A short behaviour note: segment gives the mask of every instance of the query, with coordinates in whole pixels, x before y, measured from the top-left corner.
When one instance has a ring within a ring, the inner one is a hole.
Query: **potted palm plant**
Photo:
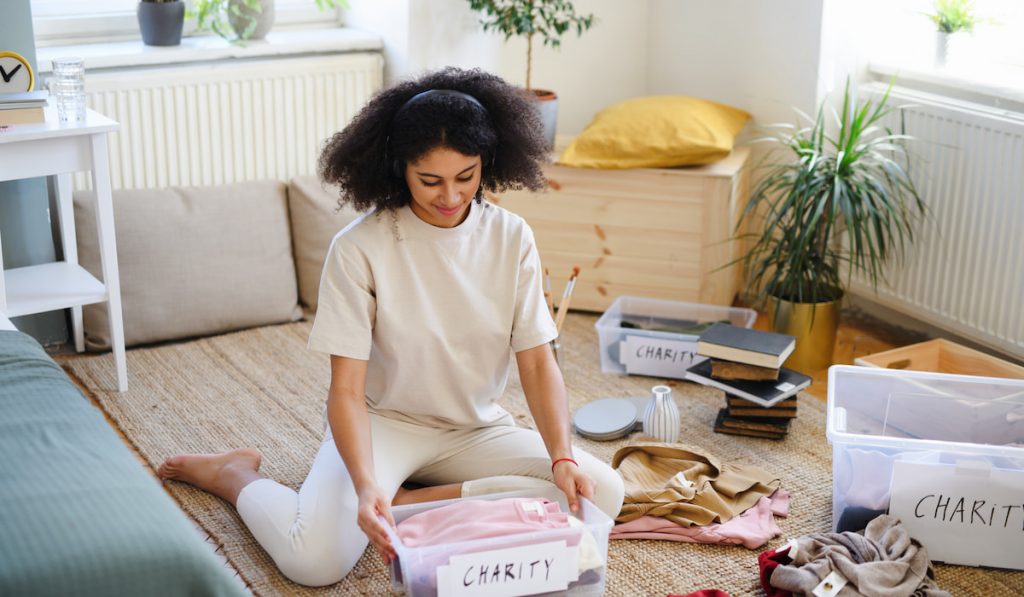
[[[925,14],[932,20],[936,27],[935,66],[942,66],[946,64],[950,41],[954,34],[962,33],[971,33],[979,21],[970,0],[936,0],[933,8],[934,12]]]
[[[762,161],[766,171],[749,198],[740,226],[761,230],[744,236],[752,242],[743,260],[750,290],[758,303],[766,306],[775,330],[797,336],[797,347],[786,366],[805,371],[819,370],[830,365],[845,282],[855,274],[864,275],[876,291],[879,279],[884,279],[884,267],[891,258],[901,259],[913,236],[914,224],[926,208],[908,172],[907,137],[884,126],[885,119],[895,109],[888,106],[889,90],[879,99],[860,101],[847,80],[840,113],[831,108],[832,118],[827,119],[825,102],[806,127],[778,125],[777,132],[764,140],[775,145]],[[826,125],[833,120],[837,131]]]
[[[548,144],[553,148],[557,121],[558,99],[554,91],[533,88],[531,79],[534,38],[539,36],[543,45],[555,48],[560,48],[562,36],[571,29],[575,29],[578,36],[595,24],[594,14],[578,15],[569,0],[468,0],[471,8],[483,14],[480,21],[485,31],[498,31],[505,36],[506,41],[513,36],[525,37],[527,42],[527,61],[525,87],[535,95]]]

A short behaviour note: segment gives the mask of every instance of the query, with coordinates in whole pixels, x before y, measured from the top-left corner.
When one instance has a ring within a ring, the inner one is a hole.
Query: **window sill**
[[[944,68],[921,66],[902,66],[873,62],[868,65],[868,70],[879,81],[885,82],[895,76],[899,85],[982,104],[999,109],[1017,112],[1024,112],[1024,69],[1014,68],[1009,66],[1001,67],[979,68],[975,65],[958,67],[950,66]]]
[[[327,28],[274,29],[263,40],[251,41],[244,46],[231,44],[219,37],[211,35],[187,37],[183,38],[180,46],[164,47],[145,46],[140,40],[43,47],[37,49],[38,70],[42,73],[50,73],[52,59],[64,56],[82,57],[88,70],[207,62],[228,59],[248,59],[275,56],[370,51],[382,51],[383,43],[380,37],[357,29],[334,26]]]

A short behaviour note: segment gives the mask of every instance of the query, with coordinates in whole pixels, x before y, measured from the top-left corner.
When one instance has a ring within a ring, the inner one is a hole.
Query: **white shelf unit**
[[[53,175],[57,177],[57,213],[65,261],[4,270],[2,253],[0,253],[0,319],[68,308],[72,309],[72,325],[76,351],[84,351],[84,335],[82,323],[82,305],[107,302],[118,391],[127,391],[127,374],[107,144],[107,135],[120,129],[117,122],[88,109],[85,122],[59,122],[54,106],[45,108],[46,117],[43,123],[15,125],[0,131],[0,182]],[[71,190],[71,173],[82,171],[90,173],[97,203],[96,216],[101,258],[102,282],[78,265],[77,246]]]

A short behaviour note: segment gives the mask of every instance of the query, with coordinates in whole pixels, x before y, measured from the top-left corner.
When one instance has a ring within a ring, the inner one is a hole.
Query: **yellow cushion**
[[[750,117],[748,113],[732,107],[705,100],[683,96],[654,96],[631,99],[615,104],[599,112],[586,128],[561,155],[559,163],[571,166],[614,169],[666,167],[705,164],[722,159],[731,152],[735,139]]]

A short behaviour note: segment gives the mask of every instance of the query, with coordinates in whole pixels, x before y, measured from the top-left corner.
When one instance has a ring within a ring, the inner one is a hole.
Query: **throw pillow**
[[[335,235],[361,214],[349,206],[337,211],[338,188],[334,186],[324,187],[316,176],[302,176],[291,179],[289,186],[289,208],[300,301],[308,311],[316,312],[319,285],[326,254]]]
[[[637,168],[657,168],[705,164],[722,159],[731,152],[735,139],[751,116],[744,111],[710,101],[684,96],[654,96],[627,100],[603,109],[562,154],[559,163],[570,166],[614,169]]]
[[[126,346],[215,334],[249,327],[298,320],[300,316],[284,185],[274,180],[218,186],[114,191],[113,202],[125,338]],[[96,277],[102,279],[96,230],[95,199],[91,192],[79,192],[74,198],[80,264]],[[85,307],[83,316],[87,347],[92,351],[110,348],[109,320],[106,302]]]

